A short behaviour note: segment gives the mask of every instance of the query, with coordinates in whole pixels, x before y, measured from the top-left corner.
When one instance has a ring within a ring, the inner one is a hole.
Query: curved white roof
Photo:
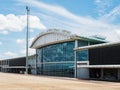
[[[50,30],[50,28],[48,31],[41,33],[35,38],[31,46],[31,48],[36,48],[47,45],[59,42],[63,42],[67,40],[71,40],[75,35],[71,35],[71,33],[67,31],[63,30],[62,31],[55,29]]]
[[[50,29],[45,32],[39,34],[34,40],[31,46],[29,47],[33,48],[37,48],[52,44],[63,42],[70,41],[74,41],[72,40],[78,39],[88,41],[101,42],[103,41],[88,38],[79,36],[78,35],[74,35],[69,32],[70,31],[62,30],[54,29]]]

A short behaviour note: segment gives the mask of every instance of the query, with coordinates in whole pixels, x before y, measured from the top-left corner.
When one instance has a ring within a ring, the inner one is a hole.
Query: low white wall
[[[85,68],[77,68],[77,78],[79,78],[88,79],[89,77],[89,69]]]

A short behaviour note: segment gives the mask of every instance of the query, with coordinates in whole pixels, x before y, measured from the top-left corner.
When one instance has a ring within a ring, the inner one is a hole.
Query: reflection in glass
[[[66,42],[68,43],[63,43],[49,46],[43,48],[43,62],[53,62],[68,61],[73,61],[74,59],[74,55],[73,51],[74,53],[73,47],[74,49],[74,42]]]
[[[57,76],[69,77],[73,77],[74,75],[74,63],[58,63],[54,64],[52,63],[50,64],[43,64],[43,73],[44,75]]]
[[[77,61],[87,61],[88,59],[88,50],[84,50],[80,51],[77,51]]]
[[[37,49],[36,54],[37,52],[37,73],[43,75],[59,76],[69,77],[73,77],[74,75],[74,47],[75,45],[74,44],[76,43],[72,42],[66,42],[64,43],[56,44],[52,45]]]

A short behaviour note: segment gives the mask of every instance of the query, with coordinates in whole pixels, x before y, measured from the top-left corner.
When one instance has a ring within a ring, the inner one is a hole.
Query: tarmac
[[[22,74],[18,74],[4,73],[0,73],[0,90],[120,90],[120,82],[111,82],[101,81],[87,80],[83,80],[72,78],[55,77],[41,76],[28,75]]]

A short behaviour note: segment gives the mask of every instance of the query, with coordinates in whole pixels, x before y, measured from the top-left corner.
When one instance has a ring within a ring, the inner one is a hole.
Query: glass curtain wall
[[[52,45],[37,49],[37,70],[38,72],[36,73],[43,75],[59,76],[68,77],[74,77],[74,48],[75,44],[74,46],[75,42],[73,41],[71,42],[67,42],[58,44]]]
[[[77,58],[76,56],[77,60],[78,61],[88,61],[89,57],[88,52],[90,51],[88,50],[83,50],[81,51],[77,51],[77,56],[76,54]],[[78,47],[86,46],[90,45],[99,44],[101,42],[97,42],[85,41],[79,40],[78,43]]]
[[[77,56],[76,54],[77,58],[76,56],[77,60],[78,61],[87,61],[88,59],[88,50],[83,50],[81,51],[77,51]],[[89,45],[89,42],[87,41],[80,41],[79,39],[78,43],[78,47],[87,46]]]
[[[81,50],[83,51],[79,51],[78,50],[77,55],[76,59],[77,57],[77,61],[88,61],[88,57],[89,59],[88,54],[88,50]]]

